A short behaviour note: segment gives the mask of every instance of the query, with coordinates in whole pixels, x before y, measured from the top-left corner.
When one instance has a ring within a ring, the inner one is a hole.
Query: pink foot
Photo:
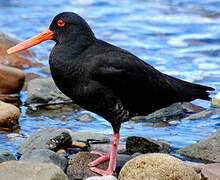
[[[98,154],[102,157],[100,157],[94,161],[93,160],[90,164],[89,162],[90,170],[104,176],[105,175],[112,175],[116,167],[117,153],[117,148],[120,136],[119,133],[114,133],[111,139],[112,144],[110,152],[105,154],[106,153],[102,153],[95,151],[90,152],[93,153]],[[105,161],[108,160],[109,160],[108,170],[103,170],[92,166],[95,166]]]

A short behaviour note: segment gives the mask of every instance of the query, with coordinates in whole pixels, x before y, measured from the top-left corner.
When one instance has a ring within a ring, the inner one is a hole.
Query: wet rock
[[[84,179],[87,180],[117,180],[116,177],[109,175],[107,176],[100,176],[102,177],[98,176],[95,176]]]
[[[108,143],[109,142],[109,138],[101,134],[94,131],[81,130],[81,131],[70,132],[71,138],[72,136],[72,141],[80,141],[84,142],[91,141],[104,142]]]
[[[19,93],[21,90],[23,86],[24,82],[25,76],[24,72],[23,72],[19,69],[7,66],[0,64],[0,94],[8,94]]]
[[[0,174],[1,180],[39,180],[68,180],[68,178],[62,170],[57,166],[51,163],[39,163],[33,162],[15,161],[8,161],[0,164]]]
[[[200,112],[206,110],[206,109],[200,106],[193,104],[189,102],[185,102],[182,104],[183,110],[187,113],[193,113]]]
[[[176,151],[178,153],[182,155],[196,159],[208,161],[213,162],[220,162],[220,145],[219,147],[220,141],[220,129],[218,129],[215,133],[209,136],[195,144],[190,145]]]
[[[161,180],[177,180],[175,179],[182,180],[199,180],[200,178],[192,168],[185,165],[184,162],[172,156],[167,154],[157,153],[149,153],[151,154],[147,154],[141,155],[127,162],[123,167],[120,172],[119,176],[119,180],[145,179],[152,180],[160,179]]]
[[[28,85],[27,92],[27,98],[26,103],[29,105],[36,105],[36,106],[40,104],[54,104],[63,103],[72,102],[72,100],[63,94],[56,86],[52,78],[51,77],[49,78],[37,78],[30,81]]]
[[[101,144],[91,144],[90,152],[91,151],[98,151],[106,153],[110,151],[111,147],[111,144],[103,144],[99,143]],[[120,154],[126,153],[126,148],[125,144],[118,144],[118,148],[117,152]]]
[[[142,154],[140,153],[135,153],[131,155],[125,154],[117,154],[117,168],[122,168],[125,164],[125,163],[134,158]]]
[[[208,118],[213,115],[212,111],[210,110],[205,110],[200,112],[199,112],[188,116],[187,118],[191,120],[193,120],[203,118]]]
[[[58,151],[60,149],[65,149],[68,147],[70,147],[72,142],[71,137],[69,133],[66,129],[51,128],[47,128],[47,129],[40,130],[28,138],[23,141],[20,145],[18,152],[18,154],[22,154],[33,151],[35,149],[49,149],[54,151]]]
[[[28,152],[23,154],[20,159],[20,161],[25,161],[47,163],[52,163],[56,165],[62,169],[64,172],[65,170],[68,162],[67,159],[57,154],[53,151],[46,149],[38,149],[36,150],[31,151],[33,152]]]
[[[212,106],[216,108],[220,108],[220,93],[219,93],[212,99],[211,106]]]
[[[82,113],[84,114],[81,114],[75,118],[77,120],[81,122],[90,122],[95,121],[95,118],[91,116],[91,115],[87,113]]]
[[[211,163],[213,164],[208,164],[204,166],[201,173],[203,178],[203,179],[216,180],[220,180],[220,164],[218,163]]]
[[[12,126],[18,124],[18,120],[20,116],[20,110],[15,106],[11,104],[2,102],[1,100],[0,103],[0,126]]]
[[[37,78],[43,78],[41,75],[33,73],[26,73],[25,76],[25,80],[24,85],[22,89],[23,91],[27,91],[27,87],[29,82],[34,79]]]
[[[16,160],[16,159],[13,154],[12,154],[9,152],[5,150],[0,150],[0,163],[5,162],[5,161]]]
[[[30,50],[26,50],[15,54],[8,55],[6,51],[7,51],[7,49],[19,43],[20,41],[4,33],[0,32],[0,64],[2,64],[14,67],[21,68],[26,68],[34,66],[38,66],[41,64],[37,63],[33,63],[30,59],[32,59],[36,58],[36,56],[34,52]]]
[[[182,117],[184,113],[184,111],[182,105],[179,103],[175,103],[169,106],[170,107],[163,108],[154,112],[155,113],[152,113],[146,116],[137,116],[132,118],[132,120],[137,121],[153,122],[157,122],[162,120],[163,121],[173,118]]]
[[[129,154],[133,154],[137,152],[142,153],[151,153],[155,152],[168,153],[170,152],[170,145],[168,143],[164,142],[162,142],[156,141],[150,138],[139,137],[135,136],[130,136],[132,137],[128,137],[126,143],[126,152]]]
[[[68,176],[70,180],[79,179],[87,178],[93,176],[97,176],[97,174],[93,172],[89,169],[88,164],[93,161],[99,157],[99,155],[86,152],[80,152],[76,154],[73,159],[69,161],[69,165],[67,169],[67,176]],[[100,164],[95,167],[97,167],[106,170],[108,166],[108,161],[105,162]]]

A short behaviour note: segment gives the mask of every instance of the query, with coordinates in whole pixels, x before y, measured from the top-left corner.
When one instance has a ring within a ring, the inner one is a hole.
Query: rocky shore
[[[25,179],[33,180],[37,179],[46,180],[77,180],[81,179],[92,180],[115,180],[146,179],[153,180],[157,179],[166,180],[179,180],[220,179],[220,128],[215,133],[196,143],[173,152],[171,150],[169,143],[157,141],[148,137],[131,136],[121,140],[119,144],[117,166],[114,176],[108,176],[102,177],[90,171],[87,164],[99,156],[89,152],[95,150],[103,152],[108,152],[110,148],[109,138],[93,131],[73,131],[69,129],[52,127],[37,131],[29,137],[23,139],[19,147],[18,152],[11,153],[4,150],[0,150],[0,176],[2,180]],[[0,127],[9,129],[18,125],[21,114],[20,109],[19,93],[23,91],[27,92],[27,98],[25,104],[30,110],[42,107],[46,110],[51,109],[56,109],[59,103],[59,109],[66,108],[74,108],[77,113],[80,108],[74,102],[59,91],[50,77],[43,77],[37,74],[25,73],[24,69],[26,68],[43,66],[39,63],[35,63],[36,54],[29,50],[19,54],[8,56],[5,51],[19,41],[0,32]],[[175,119],[186,119],[195,120],[201,118],[205,119],[214,115],[219,116],[218,112],[220,108],[220,92],[213,99],[211,103],[212,108],[208,109],[189,103],[177,103],[157,111],[147,116],[140,116],[132,118],[130,122],[152,122],[158,127],[162,126]],[[94,121],[94,117],[89,114],[83,114],[76,117],[77,121],[88,123]],[[177,154],[195,161],[183,161],[179,157],[173,156]],[[97,166],[106,170],[108,161]],[[14,154],[18,155],[15,158]]]

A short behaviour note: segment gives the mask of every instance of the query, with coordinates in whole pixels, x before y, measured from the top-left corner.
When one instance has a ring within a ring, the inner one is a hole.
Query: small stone
[[[18,152],[18,154],[23,154],[26,152],[30,152],[34,150],[35,149],[49,149],[54,151],[58,151],[60,149],[64,149],[71,146],[72,141],[69,132],[65,130],[67,129],[51,128],[46,128],[48,129],[43,129],[38,131],[34,134],[28,138],[23,141],[20,145]]]
[[[25,76],[24,72],[19,69],[7,66],[0,64],[0,94],[8,94],[19,93],[21,90],[23,86],[25,78]]]
[[[93,161],[99,157],[100,157],[99,155],[86,152],[80,152],[76,154],[73,159],[69,161],[69,165],[67,169],[67,175],[69,178],[70,179],[80,179],[87,178],[92,176],[96,176],[97,174],[93,172],[89,169],[88,164]],[[105,162],[98,165],[96,167],[103,169],[107,169],[109,161],[105,161]]]
[[[150,138],[139,137],[135,136],[131,136],[127,138],[126,145],[126,152],[129,154],[133,154],[137,152],[142,153],[151,153],[155,152],[168,153],[170,152],[170,145],[168,143],[164,142],[159,142],[154,140]]]
[[[204,166],[201,173],[203,178],[205,179],[214,180],[220,180],[220,164],[218,163],[211,163],[213,164],[208,164]]]
[[[12,154],[9,152],[5,150],[0,150],[0,163],[11,160],[16,160],[16,159],[13,154]]]
[[[18,124],[18,120],[20,116],[20,114],[21,114],[19,109],[15,106],[11,104],[2,102],[1,100],[0,103],[0,126],[12,126]]]
[[[212,111],[208,110],[204,110],[206,111],[202,111],[188,116],[187,118],[191,120],[199,119],[204,118],[208,118],[213,115]]]
[[[148,153],[150,154],[146,154],[138,156],[132,159],[125,164],[121,170],[119,176],[119,180],[138,180],[142,179],[153,180],[185,180],[200,180],[199,176],[197,174],[192,168],[187,166],[183,161],[172,156],[167,154],[157,153]]]
[[[51,163],[39,163],[35,162],[19,161],[8,161],[0,164],[0,174],[1,180],[69,180],[68,178],[62,170],[57,166]]]
[[[83,114],[81,114],[75,118],[77,120],[81,122],[90,122],[95,121],[95,118],[90,115],[91,114],[85,113]]]
[[[58,150],[56,153],[59,154],[66,154],[66,151],[63,149]]]
[[[72,147],[76,147],[83,148],[87,146],[85,143],[81,142],[72,142]]]
[[[31,151],[33,152],[28,152],[23,154],[20,159],[20,161],[40,162],[45,163],[52,163],[56,165],[62,169],[64,172],[65,170],[68,162],[67,159],[61,156],[50,150],[46,149],[38,149],[36,150]]]
[[[212,99],[211,106],[212,106],[216,108],[220,108],[220,92]]]

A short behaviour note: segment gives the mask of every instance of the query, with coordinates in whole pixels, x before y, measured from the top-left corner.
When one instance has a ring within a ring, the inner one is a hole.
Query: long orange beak
[[[55,34],[49,29],[46,30],[38,35],[34,37],[20,43],[7,50],[8,55],[9,54],[12,54],[26,49],[36,45],[44,41],[53,39],[53,36],[51,35]]]

